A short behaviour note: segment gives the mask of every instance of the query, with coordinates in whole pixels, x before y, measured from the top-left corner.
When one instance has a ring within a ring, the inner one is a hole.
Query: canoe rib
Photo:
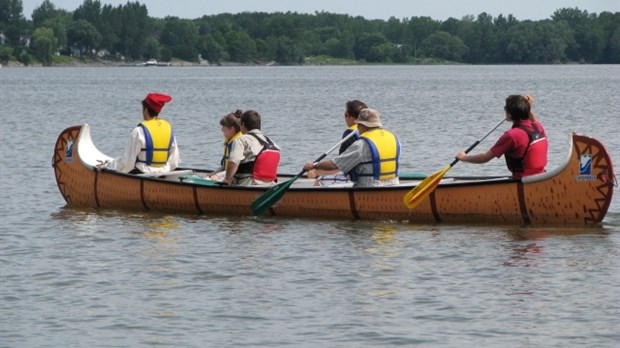
[[[596,139],[573,133],[566,163],[546,173],[515,180],[504,177],[445,177],[428,198],[414,209],[409,209],[402,204],[402,197],[422,180],[402,179],[400,186],[381,188],[315,187],[301,179],[265,214],[287,217],[404,221],[414,223],[474,223],[478,222],[520,225],[597,225],[603,220],[611,203],[613,188],[617,185],[610,156],[603,145]],[[111,159],[96,148],[92,141],[89,125],[68,127],[61,132],[56,143],[52,162],[58,187],[68,206],[107,209],[142,210],[204,214],[251,215],[251,203],[268,188],[262,187],[234,187],[203,185],[189,181],[180,182],[177,175],[164,178],[131,175],[110,171],[98,172],[94,170],[97,160]]]

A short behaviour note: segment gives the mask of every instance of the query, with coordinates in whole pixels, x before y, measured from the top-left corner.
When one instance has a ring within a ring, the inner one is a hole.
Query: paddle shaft
[[[320,161],[324,158],[330,153],[341,145],[350,138],[354,136],[357,132],[358,131],[353,131],[343,138],[335,145],[324,153],[313,162],[315,163]],[[302,171],[296,175],[297,178],[304,174],[307,171],[303,168]]]
[[[284,182],[276,184],[256,199],[254,201],[251,206],[252,211],[255,216],[260,215],[265,212],[282,197],[291,185],[307,171],[303,168],[302,171],[292,178]],[[357,132],[352,132],[343,138],[333,147],[324,153],[313,162],[318,162],[347,140],[353,136]]]
[[[463,152],[467,154],[478,145],[494,131],[502,124],[503,124],[506,119],[504,119],[501,121],[488,132],[488,133],[478,140]],[[450,164],[450,167],[452,167],[460,160],[456,159]]]

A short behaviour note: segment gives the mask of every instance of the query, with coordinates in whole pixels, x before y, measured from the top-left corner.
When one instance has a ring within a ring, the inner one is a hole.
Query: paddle
[[[283,196],[288,188],[300,177],[307,171],[304,169],[294,177],[282,183],[276,184],[260,196],[252,203],[251,208],[254,216],[262,215],[265,212]],[[314,162],[319,162],[330,153],[351,137],[358,133],[356,132],[350,132],[347,136],[341,139],[337,144],[317,158]]]
[[[455,159],[452,163],[445,167],[441,170],[429,176],[406,194],[403,198],[403,202],[408,208],[413,209],[425,199],[438,185],[441,179],[459,160]],[[468,153],[503,123],[506,119],[503,119],[484,136],[469,147],[464,153]]]

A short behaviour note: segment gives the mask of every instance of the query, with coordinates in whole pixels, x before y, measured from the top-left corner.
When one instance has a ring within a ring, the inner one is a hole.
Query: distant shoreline
[[[67,67],[138,67],[151,68],[174,67],[195,67],[200,66],[205,67],[228,66],[254,66],[269,65],[267,64],[260,64],[250,63],[246,64],[236,63],[224,63],[218,64],[198,63],[183,61],[176,61],[169,64],[163,64],[151,66],[144,65],[138,62],[134,63],[122,63],[111,61],[102,61],[84,62],[76,60],[69,63],[55,63],[49,66],[44,66],[43,64],[37,63],[26,65],[20,62],[15,61],[11,61],[7,63],[1,63],[1,68],[19,68],[42,67],[46,68]]]
[[[67,57],[67,61],[53,63],[49,66],[45,66],[40,63],[36,63],[25,65],[18,61],[10,61],[7,63],[0,63],[3,68],[51,67],[49,68],[60,67],[143,67],[147,68],[166,67],[200,67],[241,66],[282,66],[274,61],[263,62],[254,60],[246,63],[232,62],[221,62],[212,64],[207,61],[195,62],[186,61],[175,59],[171,62],[161,62],[155,65],[147,65],[144,61],[128,62],[122,62],[114,60],[96,59],[87,58],[87,60]],[[361,62],[350,60],[335,59],[323,56],[321,57],[308,57],[303,64],[291,66],[341,66],[364,65],[466,65],[468,64],[434,59],[421,59],[415,62],[394,64]]]
[[[54,63],[48,67],[38,63],[26,65],[17,61],[11,61],[7,63],[0,63],[0,68],[24,68],[37,67],[41,68],[76,67],[133,67],[154,68],[177,67],[214,67],[255,66],[359,66],[382,65],[469,65],[471,64],[430,59],[422,59],[416,62],[387,64],[385,63],[372,63],[352,61],[341,61],[343,60],[331,61],[328,59],[308,59],[304,64],[298,65],[281,65],[273,61],[269,62],[262,62],[254,61],[246,63],[230,62],[223,62],[212,64],[206,61],[198,62],[192,62],[179,60],[175,60],[171,62],[161,62],[156,65],[146,65],[145,62],[134,62],[130,63],[99,59],[95,61],[85,61],[71,57],[71,61],[67,63]],[[589,65],[589,63],[569,62],[543,65]],[[512,65],[529,65],[527,64],[509,64]],[[491,65],[507,65],[505,64],[488,64]]]

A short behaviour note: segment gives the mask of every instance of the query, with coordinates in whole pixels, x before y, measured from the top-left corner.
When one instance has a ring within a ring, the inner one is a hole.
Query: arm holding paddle
[[[486,163],[495,157],[491,150],[486,150],[488,151],[484,152],[474,155],[467,155],[466,151],[461,151],[455,156],[456,160],[462,161],[465,162],[477,164]]]
[[[323,160],[325,161],[317,162],[307,161],[304,165],[303,169],[306,171],[312,170],[316,170],[329,171],[339,170],[339,169],[335,163],[331,160]]]

